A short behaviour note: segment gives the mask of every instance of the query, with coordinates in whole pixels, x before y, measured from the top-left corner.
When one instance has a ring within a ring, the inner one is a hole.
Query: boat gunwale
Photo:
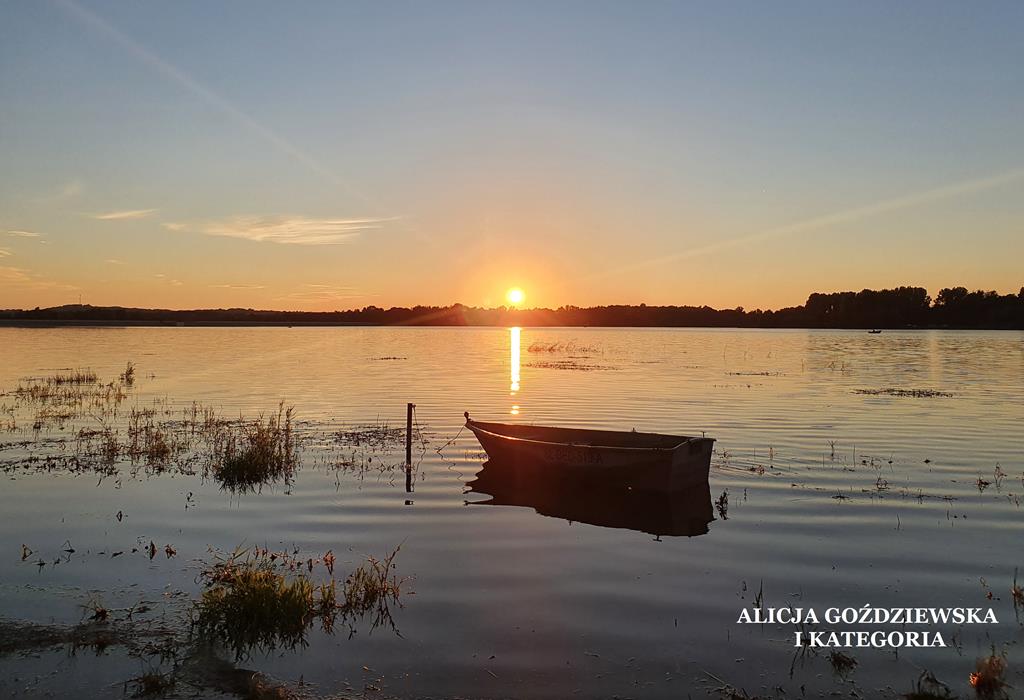
[[[682,441],[671,447],[639,447],[604,445],[598,445],[564,442],[557,442],[512,436],[488,430],[479,426],[480,422],[468,419],[465,426],[475,433],[479,431],[500,439],[549,446],[566,446],[587,449],[594,449],[618,451],[643,452],[662,452],[671,453],[694,441],[706,441],[715,442],[714,438],[690,436],[665,436],[669,437],[679,437]],[[493,425],[511,425],[509,424],[493,423]],[[580,429],[562,428],[564,430],[578,430]],[[600,431],[604,432],[626,432],[624,431]],[[650,435],[665,435],[661,434],[646,433]],[[539,427],[549,427],[547,426],[535,426]],[[552,428],[558,430],[561,428]]]

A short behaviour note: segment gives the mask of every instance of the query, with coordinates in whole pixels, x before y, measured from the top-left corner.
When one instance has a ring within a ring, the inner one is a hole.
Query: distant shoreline
[[[215,329],[334,329],[357,327],[364,329],[483,329],[505,329],[513,325],[529,329],[620,329],[653,330],[690,329],[720,331],[854,331],[863,332],[875,330],[891,333],[901,331],[1005,331],[1021,333],[1024,329],[1008,327],[954,326],[947,325],[901,326],[896,327],[812,325],[631,325],[589,324],[571,325],[516,323],[483,323],[455,325],[451,323],[379,323],[348,321],[196,321],[184,322],[149,320],[19,319],[0,318],[0,329],[122,329]]]
[[[683,306],[613,305],[589,307],[563,306],[556,309],[479,308],[464,305],[399,307],[383,308],[374,306],[329,312],[260,310],[243,308],[179,310],[83,305],[79,304],[27,310],[0,310],[0,327],[60,327],[83,326],[105,327],[216,326],[222,327],[339,326],[532,327],[721,328],[860,329],[927,329],[1024,330],[1024,286],[1018,294],[1001,295],[993,291],[969,291],[963,287],[943,288],[933,299],[923,287],[899,287],[892,289],[810,294],[804,305],[774,310],[717,309],[706,306]]]
[[[297,328],[475,328],[506,328],[513,326],[530,329],[558,328],[575,329],[651,329],[762,330],[822,330],[863,332],[877,328],[871,327],[797,326],[781,326],[659,325],[546,325],[516,324],[484,324],[464,325],[417,323],[391,323],[348,322],[218,321],[177,322],[143,321],[75,320],[20,320],[0,319],[0,328],[46,329],[55,328]],[[1022,332],[1024,328],[994,327],[913,326],[909,327],[881,327],[876,329],[883,332],[946,330]]]

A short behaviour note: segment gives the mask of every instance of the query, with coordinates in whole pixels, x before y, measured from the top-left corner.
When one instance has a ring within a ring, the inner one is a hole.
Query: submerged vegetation
[[[170,472],[208,477],[233,493],[255,492],[274,484],[290,485],[299,467],[302,443],[318,446],[321,463],[346,469],[360,463],[373,462],[372,453],[378,455],[377,466],[386,462],[380,457],[404,444],[405,430],[387,427],[386,422],[338,431],[328,428],[318,432],[310,423],[300,434],[294,408],[281,402],[272,414],[228,419],[212,407],[193,402],[177,409],[167,399],[159,398],[145,406],[135,397],[136,367],[129,361],[123,371],[109,383],[101,382],[97,373],[90,369],[67,371],[44,377],[24,379],[14,390],[0,395],[0,428],[13,434],[22,427],[32,429],[32,440],[0,443],[0,470],[91,472],[107,477]],[[417,427],[414,437],[419,444],[427,443],[424,432]],[[123,404],[131,398],[131,404],[126,411]],[[339,448],[348,453],[337,457]]]

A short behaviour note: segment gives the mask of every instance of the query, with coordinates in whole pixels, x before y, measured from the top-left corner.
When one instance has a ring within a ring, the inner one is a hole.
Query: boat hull
[[[468,421],[466,426],[473,431],[489,458],[501,464],[539,467],[560,472],[567,476],[582,475],[611,484],[644,491],[678,491],[707,483],[714,439],[676,437],[677,444],[671,447],[642,447],[584,444],[588,431],[545,429],[553,432],[548,439],[532,439],[501,433],[505,428],[514,429],[519,427]],[[642,442],[646,436],[642,434],[594,432],[596,436],[616,436],[619,442]],[[673,436],[649,436],[665,442]],[[567,441],[556,441],[564,433]]]

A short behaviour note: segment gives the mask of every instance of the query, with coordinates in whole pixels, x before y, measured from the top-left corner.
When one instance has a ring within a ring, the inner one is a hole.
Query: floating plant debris
[[[881,389],[857,389],[852,392],[858,394],[875,396],[880,395],[900,397],[929,398],[936,397],[952,397],[954,394],[942,391],[925,389],[912,389],[885,388]]]
[[[564,370],[587,371],[618,370],[622,368],[608,365],[588,364],[578,362],[571,360],[565,360],[561,361],[535,361],[522,364],[526,367]]]

